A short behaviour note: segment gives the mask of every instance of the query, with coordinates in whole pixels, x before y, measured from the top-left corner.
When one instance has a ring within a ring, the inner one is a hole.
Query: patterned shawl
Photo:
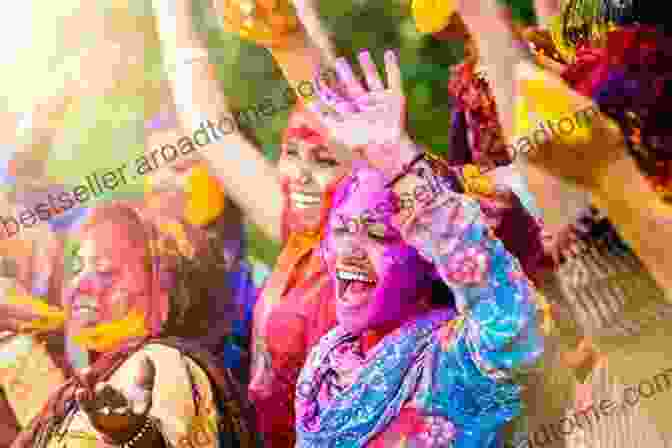
[[[469,359],[468,351],[460,343],[453,353],[444,351],[439,334],[441,326],[455,317],[454,310],[436,310],[409,322],[388,335],[367,354],[351,385],[346,387],[333,396],[327,405],[321,408],[317,397],[332,374],[329,358],[337,349],[352,342],[354,337],[338,326],[325,336],[311,354],[299,378],[296,396],[298,448],[364,447],[395,419],[406,402],[412,400],[425,415],[440,415],[447,418],[460,429],[452,444],[454,448],[488,448],[496,446],[497,435],[505,423],[520,412],[519,386],[509,382],[498,382],[480,375]]]
[[[177,349],[196,362],[207,373],[216,396],[221,417],[219,433],[223,446],[251,448],[259,446],[255,430],[254,414],[245,396],[244,391],[236,382],[230,371],[220,368],[216,360],[208,353],[184,340],[176,338],[154,339],[146,338],[126,345],[116,351],[105,354],[94,363],[86,377],[70,379],[55,392],[42,411],[19,436],[12,444],[12,448],[23,448],[46,447],[51,438],[70,412],[76,407],[75,392],[81,383],[92,385],[109,379],[119,367],[136,352],[151,343],[160,343]]]

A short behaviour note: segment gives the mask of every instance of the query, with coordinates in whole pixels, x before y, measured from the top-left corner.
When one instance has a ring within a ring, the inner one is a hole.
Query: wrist
[[[409,165],[425,152],[407,135],[403,135],[397,143],[385,145],[390,154],[397,154],[396,163],[391,166],[386,174],[392,178],[393,177],[398,176],[409,169]]]
[[[312,43],[304,27],[300,25],[297,31],[291,33],[284,36],[283,39],[268,45],[266,47],[271,54],[278,62],[293,52],[310,50],[314,49]]]
[[[136,448],[142,446],[145,441],[153,438],[153,433],[157,430],[149,417],[145,416],[138,421],[132,423],[127,429],[104,432],[103,435],[106,443],[125,448]]]

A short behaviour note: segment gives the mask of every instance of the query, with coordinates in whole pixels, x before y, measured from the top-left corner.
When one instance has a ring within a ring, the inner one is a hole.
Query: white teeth
[[[338,270],[337,273],[337,277],[341,280],[350,280],[350,281],[354,280],[371,284],[374,284],[374,281],[368,278],[368,276],[364,274],[356,272],[342,271]]]
[[[298,206],[310,206],[319,205],[321,202],[321,197],[317,195],[308,195],[301,193],[295,192],[290,194],[291,200]]]
[[[295,200],[294,205],[295,207],[301,209],[305,208],[309,208],[317,206],[321,203],[318,203],[320,202],[314,203],[296,202]]]

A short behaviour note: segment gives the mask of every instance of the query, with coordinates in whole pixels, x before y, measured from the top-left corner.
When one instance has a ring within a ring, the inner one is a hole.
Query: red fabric
[[[669,125],[669,117],[672,112],[672,38],[646,26],[630,26],[608,32],[605,48],[592,48],[585,45],[578,49],[576,62],[567,68],[563,77],[574,89],[591,98],[599,105],[601,110],[619,122],[630,145],[631,152],[653,187],[663,191],[672,191],[672,130]]]
[[[255,343],[252,350],[267,352],[255,354],[254,358],[265,357],[265,365],[254,364],[249,391],[258,413],[258,423],[268,447],[275,448],[293,448],[295,443],[295,429],[294,398],[298,376],[311,348],[337,324],[333,288],[319,250],[319,244],[322,237],[321,231],[299,233],[291,231],[291,224],[283,223],[287,238],[286,243],[278,259],[274,270],[263,289],[255,306],[253,322]],[[323,206],[320,229],[324,228],[331,205],[331,199],[338,180],[328,190]],[[259,339],[264,341],[261,348]]]
[[[507,152],[499,120],[495,101],[487,81],[483,78],[476,75],[474,63],[463,63],[456,67],[448,84],[449,93],[457,100],[457,108],[469,115],[467,129],[473,133],[474,141],[471,148],[473,163],[484,169],[492,169],[498,166],[505,165],[511,162],[510,156]]]

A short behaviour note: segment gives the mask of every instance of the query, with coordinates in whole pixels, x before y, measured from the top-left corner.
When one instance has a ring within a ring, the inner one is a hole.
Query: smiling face
[[[324,247],[324,255],[332,280],[336,285],[336,301],[337,317],[340,324],[354,335],[401,321],[416,311],[420,299],[428,293],[431,283],[430,266],[420,258],[416,250],[407,244],[392,224],[395,202],[389,191],[385,187],[385,179],[381,172],[370,169],[357,170],[354,180],[340,187],[335,197],[335,206],[330,216],[327,237]]]
[[[350,170],[351,163],[339,160],[327,144],[326,132],[306,110],[292,113],[286,132],[278,167],[281,179],[288,197],[290,210],[298,225],[304,227],[313,227],[319,223],[325,194],[329,186]]]
[[[99,325],[112,323],[125,319],[133,308],[144,313],[151,289],[151,277],[147,262],[147,250],[141,238],[133,237],[130,224],[125,226],[118,221],[97,223],[83,232],[80,248],[74,261],[73,272],[75,276],[71,283],[72,291],[65,296],[64,305],[67,315],[67,326],[69,334],[76,334],[82,330],[91,329]]]

